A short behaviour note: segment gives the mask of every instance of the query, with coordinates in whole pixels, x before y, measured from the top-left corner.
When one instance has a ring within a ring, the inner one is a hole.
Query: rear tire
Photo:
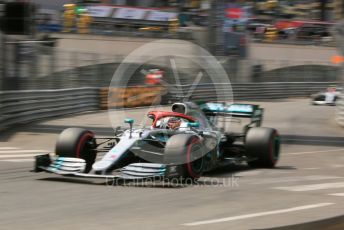
[[[94,138],[94,134],[90,131],[84,129],[78,128],[66,128],[59,136],[56,145],[55,152],[57,156],[63,157],[80,158],[86,160],[86,167],[84,172],[87,173],[92,169],[92,166],[95,161],[96,157],[96,151],[93,149],[97,146]]]
[[[245,146],[248,157],[255,158],[251,161],[248,161],[248,165],[252,167],[269,168],[273,168],[276,164],[279,159],[280,151],[280,137],[278,133],[275,129],[258,127],[259,128],[251,128],[248,132],[246,136]]]
[[[165,147],[164,156],[164,163],[169,164],[176,164],[178,173],[182,180],[187,181],[187,180],[194,181],[200,178],[203,172],[204,168],[204,161],[203,146],[198,136],[190,134],[178,134],[171,137],[167,142]]]

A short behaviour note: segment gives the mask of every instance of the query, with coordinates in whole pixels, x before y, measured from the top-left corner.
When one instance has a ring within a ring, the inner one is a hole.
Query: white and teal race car
[[[252,167],[262,167],[271,168],[275,166],[280,156],[280,137],[276,129],[261,127],[264,110],[257,105],[245,104],[209,103],[197,104],[190,102],[172,104],[171,111],[152,111],[147,114],[152,123],[150,127],[144,128],[133,128],[134,119],[125,119],[129,127],[125,129],[117,129],[113,136],[104,138],[97,138],[92,131],[79,128],[68,128],[61,133],[57,141],[55,154],[40,155],[36,157],[35,172],[47,172],[69,177],[88,178],[102,178],[118,180],[143,180],[150,178],[161,180],[172,178],[197,180],[203,173],[228,165],[246,163]],[[225,130],[226,123],[239,119],[248,119],[249,121],[240,132],[229,131]],[[97,154],[103,154],[100,160],[96,161]]]

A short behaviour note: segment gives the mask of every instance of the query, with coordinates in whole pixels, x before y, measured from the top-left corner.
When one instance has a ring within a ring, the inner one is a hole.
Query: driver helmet
[[[171,117],[171,119],[170,117],[167,124],[168,128],[169,128],[173,130],[174,130],[178,129],[181,125],[182,122],[180,118],[175,117]]]
[[[327,88],[327,92],[331,92],[332,93],[336,92],[336,86],[331,85],[331,86]]]

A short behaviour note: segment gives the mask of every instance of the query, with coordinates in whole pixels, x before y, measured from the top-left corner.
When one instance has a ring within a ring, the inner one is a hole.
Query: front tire
[[[80,158],[86,161],[85,173],[88,173],[92,168],[93,163],[95,162],[96,156],[96,151],[94,150],[96,143],[94,138],[94,134],[90,131],[84,129],[78,128],[66,128],[59,136],[56,145],[55,152],[59,157],[63,157]]]
[[[190,180],[195,181],[200,178],[203,172],[204,168],[204,153],[203,155],[204,148],[199,137],[195,135],[189,134],[178,134],[171,137],[167,142],[165,147],[164,156],[164,164],[176,164],[179,177],[184,180]]]
[[[277,163],[279,159],[280,151],[280,137],[278,133],[275,129],[258,127],[259,128],[251,128],[246,135],[245,146],[248,158],[249,156],[253,160],[248,161],[248,165],[252,167],[269,168],[273,168]]]

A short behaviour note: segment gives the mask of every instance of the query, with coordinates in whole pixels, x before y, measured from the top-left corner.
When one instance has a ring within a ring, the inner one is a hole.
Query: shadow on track
[[[284,144],[303,145],[310,145],[315,146],[313,145],[322,146],[331,146],[340,147],[344,146],[344,137],[324,136],[314,136],[296,135],[282,135],[282,143]]]

